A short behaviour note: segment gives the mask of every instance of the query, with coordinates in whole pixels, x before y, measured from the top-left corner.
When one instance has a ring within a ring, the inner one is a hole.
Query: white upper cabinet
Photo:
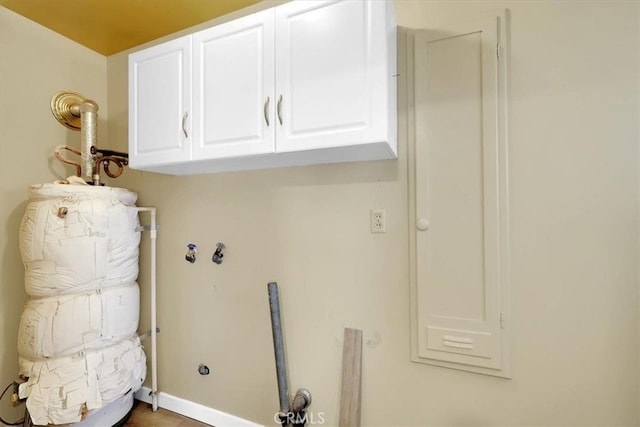
[[[361,0],[295,1],[194,33],[190,43],[179,44],[179,39],[131,55],[130,132],[130,163],[133,168],[176,174],[184,174],[323,163],[388,159],[397,158],[396,101],[396,29],[392,1]],[[193,112],[186,106],[192,93]],[[194,60],[192,72],[183,61],[190,61]]]
[[[193,70],[194,128],[193,159],[224,158],[255,154],[271,153],[275,151],[273,114],[274,70],[273,10],[270,9],[193,34]]]
[[[396,25],[388,22],[390,4],[383,1],[299,1],[285,4],[276,8],[276,94],[279,107],[278,118],[277,151],[295,151],[348,145],[387,142],[395,137],[389,114],[396,114],[395,107],[390,108],[390,102],[395,102],[395,92],[391,93],[389,85],[396,82],[389,78],[395,74],[395,39],[388,40],[387,25]],[[395,144],[391,144],[389,155],[395,155]]]
[[[185,36],[157,46],[134,53],[129,56],[129,144],[130,166],[135,169],[161,164],[166,164],[186,161],[190,159],[189,128],[189,116],[191,109],[191,36]]]

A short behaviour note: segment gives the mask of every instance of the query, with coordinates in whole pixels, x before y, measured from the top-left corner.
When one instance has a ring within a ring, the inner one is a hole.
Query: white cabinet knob
[[[425,218],[419,218],[417,221],[416,225],[417,229],[421,231],[425,231],[428,229],[429,225],[429,221]]]

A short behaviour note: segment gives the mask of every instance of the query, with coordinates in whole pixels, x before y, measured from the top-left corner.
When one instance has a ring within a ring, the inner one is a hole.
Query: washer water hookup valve
[[[215,252],[214,253],[212,257],[212,261],[217,264],[221,264],[223,260],[224,254],[221,252],[225,249],[225,245],[222,243],[217,243]]]
[[[188,250],[185,256],[186,261],[190,262],[191,263],[195,263],[196,259],[197,247],[195,244],[191,243],[190,242],[187,246]]]

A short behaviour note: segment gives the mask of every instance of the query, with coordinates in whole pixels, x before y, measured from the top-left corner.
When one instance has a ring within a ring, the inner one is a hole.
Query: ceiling
[[[261,0],[0,0],[0,5],[67,37],[103,55],[108,56],[232,12],[259,2]]]

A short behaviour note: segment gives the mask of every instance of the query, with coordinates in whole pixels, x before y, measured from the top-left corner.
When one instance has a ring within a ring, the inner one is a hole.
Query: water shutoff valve
[[[212,257],[212,261],[217,264],[221,264],[224,256],[223,251],[225,249],[225,245],[222,243],[217,243],[215,252],[214,253]]]
[[[196,259],[197,247],[195,244],[191,243],[190,242],[187,246],[188,250],[185,256],[185,260],[191,263],[195,263]]]

